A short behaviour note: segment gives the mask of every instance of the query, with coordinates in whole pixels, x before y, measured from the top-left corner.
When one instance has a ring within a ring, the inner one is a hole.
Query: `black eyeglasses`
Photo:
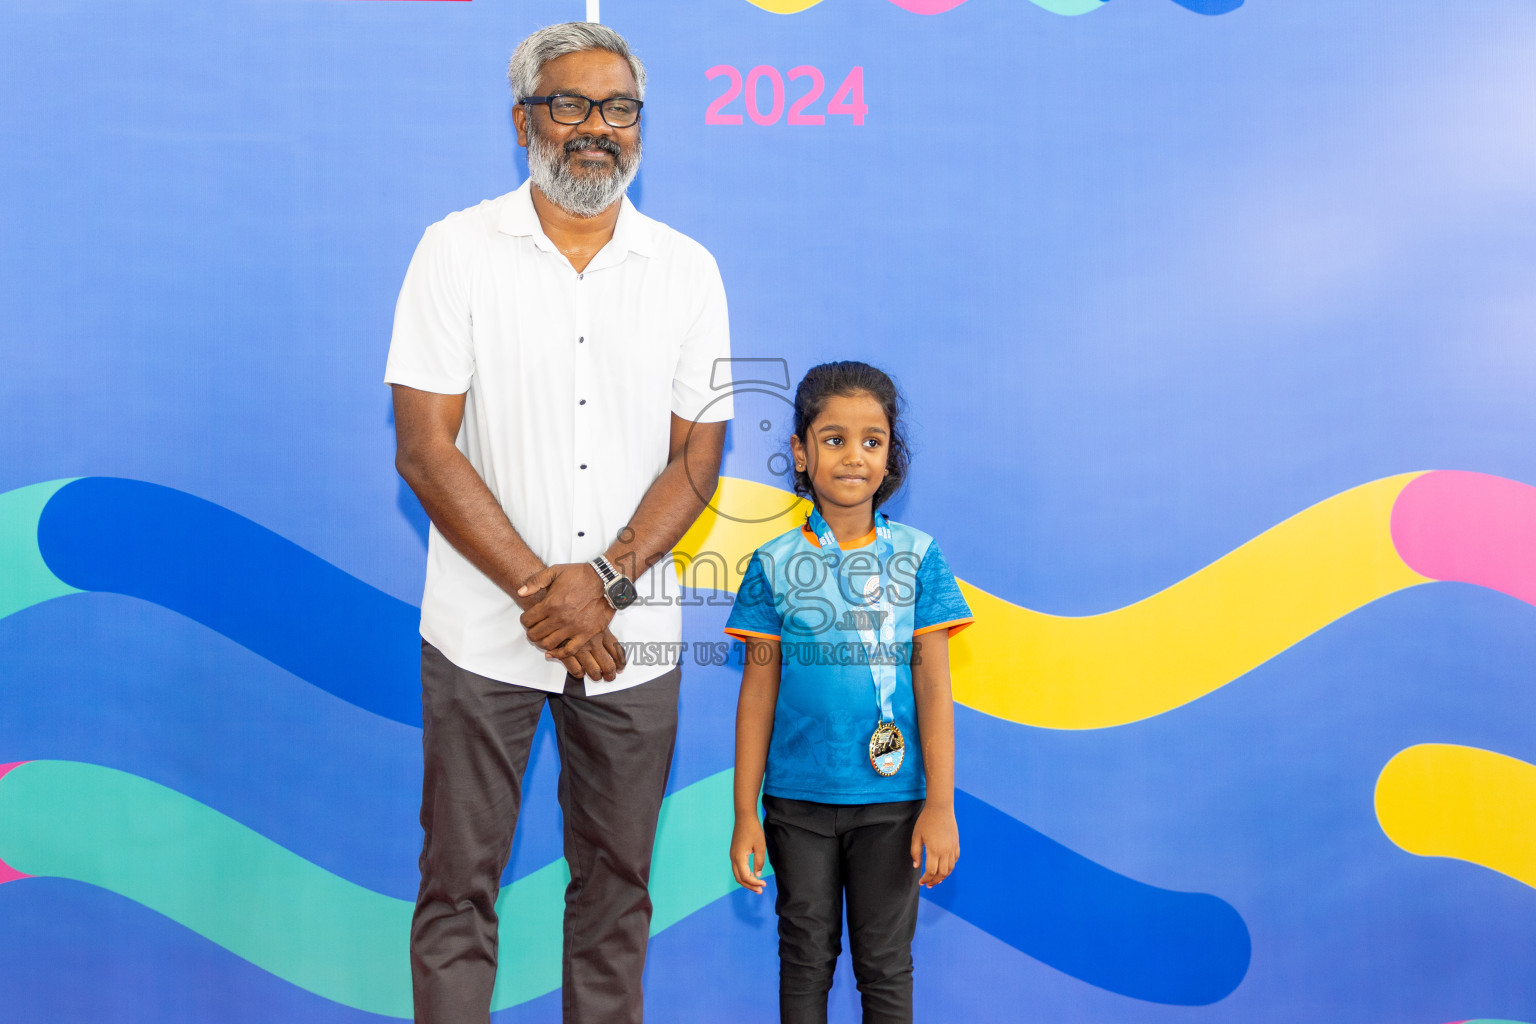
[[[551,118],[558,123],[568,125],[579,125],[587,120],[593,107],[597,107],[604,122],[614,128],[632,127],[638,121],[643,101],[627,97],[614,97],[600,101],[595,101],[584,96],[573,94],[555,94],[547,96],[526,96],[521,102],[529,104],[544,104],[548,106]]]

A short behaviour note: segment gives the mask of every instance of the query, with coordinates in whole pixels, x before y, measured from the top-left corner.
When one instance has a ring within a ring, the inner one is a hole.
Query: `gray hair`
[[[604,50],[625,58],[636,82],[637,99],[644,99],[646,74],[643,64],[631,51],[625,39],[611,28],[592,22],[569,22],[549,26],[536,31],[523,40],[514,51],[508,66],[508,77],[512,90],[514,103],[521,102],[525,97],[538,94],[539,77],[545,64],[568,54],[592,50]]]

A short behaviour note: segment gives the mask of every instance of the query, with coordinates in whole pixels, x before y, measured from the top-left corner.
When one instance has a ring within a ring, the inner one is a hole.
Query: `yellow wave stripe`
[[[1142,720],[1182,706],[1234,680],[1332,622],[1381,597],[1430,580],[1406,567],[1391,541],[1390,515],[1399,493],[1418,473],[1383,478],[1335,495],[1291,517],[1181,581],[1132,605],[1093,616],[1059,617],[1018,606],[960,581],[977,621],[952,641],[951,662],[955,699],[992,716],[1039,727],[1074,730],[1104,728]],[[804,501],[792,512],[762,524],[746,524],[707,510],[679,545],[679,567],[687,585],[716,587],[722,564],[730,568],[723,589],[736,590],[748,555],[759,545],[804,520]],[[787,506],[786,491],[749,481],[723,477],[712,505],[739,519],[759,519]]]
[[[822,2],[822,0],[747,0],[752,4],[768,12],[784,15],[799,13]]]
[[[1058,729],[1104,728],[1145,719],[1191,702],[1234,680],[1332,622],[1383,596],[1430,580],[1407,568],[1391,543],[1391,508],[1405,485],[1418,474],[1405,474],[1362,485],[1327,499],[1291,517],[1181,581],[1141,601],[1113,611],[1086,617],[1053,616],[1023,608],[961,583],[978,621],[952,643],[955,698],[975,709],[1016,722]]]
[[[1375,794],[1376,814],[1383,831],[1397,846],[1415,855],[1453,858],[1476,864],[1536,888],[1536,765],[1479,748],[1445,744],[1422,744],[1405,749],[1392,758],[1380,773]]]

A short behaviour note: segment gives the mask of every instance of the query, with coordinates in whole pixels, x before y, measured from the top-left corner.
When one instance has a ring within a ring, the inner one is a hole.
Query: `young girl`
[[[757,549],[750,563],[725,630],[748,646],[736,724],[735,825],[729,857],[738,882],[761,894],[765,848],[777,878],[780,949],[780,1013],[783,1024],[827,1021],[827,997],[841,945],[844,900],[853,962],[866,1024],[912,1021],[912,938],[916,928],[918,885],[936,886],[950,873],[960,853],[953,807],[953,714],[948,667],[948,638],[973,619],[938,547],[927,534],[887,519],[878,509],[900,487],[908,465],[896,387],[882,371],[858,361],[815,366],[797,388],[792,447],[798,492],[815,500],[809,520]],[[760,787],[765,819],[756,817]]]

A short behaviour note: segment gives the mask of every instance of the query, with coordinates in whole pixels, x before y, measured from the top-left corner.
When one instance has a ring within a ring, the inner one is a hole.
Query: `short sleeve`
[[[442,394],[466,393],[474,376],[474,366],[468,281],[464,262],[443,222],[428,227],[412,258],[397,303],[392,336],[384,382]]]
[[[724,630],[728,634],[742,640],[749,637],[778,638],[782,635],[782,621],[775,604],[771,584],[763,569],[761,552],[755,552],[741,583]]]
[[[694,288],[698,303],[683,339],[673,380],[671,411],[681,418],[694,422],[717,422],[733,418],[733,404],[730,392],[730,343],[726,296],[717,263],[711,255],[700,250],[701,262],[695,274]]]
[[[930,543],[922,558],[915,577],[914,636],[947,627],[950,637],[972,623],[975,619],[936,541]]]

